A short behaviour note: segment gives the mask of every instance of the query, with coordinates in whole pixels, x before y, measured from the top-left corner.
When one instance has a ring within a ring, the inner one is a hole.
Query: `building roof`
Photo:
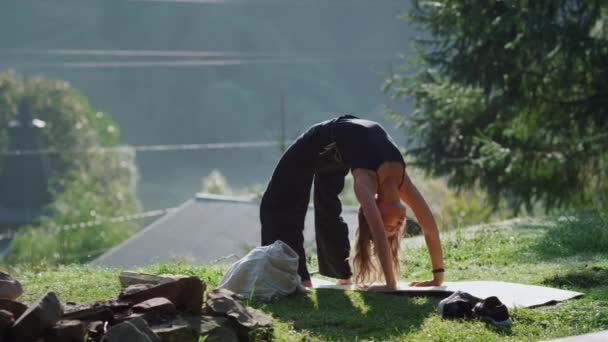
[[[202,194],[198,194],[196,197],[185,202],[174,211],[165,215],[122,243],[108,251],[91,263],[96,265],[118,267],[127,267],[142,266],[153,263],[172,262],[185,259],[189,261],[198,263],[233,262],[260,244],[259,204],[255,200]],[[314,210],[310,207],[305,222],[305,247],[311,251],[314,246]],[[349,226],[352,238],[357,220],[357,209],[348,207],[343,209],[343,217]]]

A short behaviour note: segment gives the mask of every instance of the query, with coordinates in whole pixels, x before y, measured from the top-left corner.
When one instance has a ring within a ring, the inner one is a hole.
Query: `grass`
[[[569,301],[553,306],[511,310],[513,325],[508,329],[501,329],[476,321],[457,321],[443,320],[434,310],[440,298],[426,297],[412,297],[371,293],[316,290],[305,296],[293,296],[270,303],[252,302],[252,304],[275,317],[275,336],[277,341],[356,341],[532,341],[581,334],[608,328],[608,220],[606,214],[594,212],[542,224],[533,221],[485,226],[470,233],[460,230],[443,235],[446,266],[446,280],[491,279],[549,286],[585,292],[584,298]],[[24,301],[32,302],[49,289],[55,291],[62,300],[86,302],[114,297],[120,292],[117,276],[120,270],[95,268],[87,266],[70,265],[48,268],[44,266],[18,266],[10,269],[25,285]],[[154,273],[180,273],[198,275],[212,287],[218,283],[226,267],[182,264],[149,266],[138,270]],[[423,245],[403,249],[403,277],[409,280],[426,278],[430,276],[427,252]]]

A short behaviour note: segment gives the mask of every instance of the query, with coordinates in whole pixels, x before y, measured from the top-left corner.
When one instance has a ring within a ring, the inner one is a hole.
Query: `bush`
[[[141,209],[136,196],[137,174],[133,152],[128,150],[105,150],[98,147],[116,147],[119,143],[119,128],[109,115],[92,109],[85,98],[63,81],[34,78],[22,81],[17,79],[13,73],[0,74],[0,103],[11,105],[0,106],[1,122],[15,116],[21,102],[26,101],[31,112],[39,119],[45,121],[46,125],[42,131],[48,149],[57,152],[47,154],[54,170],[48,186],[53,197],[39,223],[19,228],[10,246],[8,262],[36,262],[42,260],[61,263],[86,261],[127,237],[138,228],[137,224],[129,222],[107,223],[108,218],[131,214]],[[0,129],[0,149],[5,150],[9,144],[6,126],[2,125]],[[98,224],[89,227],[84,225],[69,229],[58,229],[62,226],[98,220]]]

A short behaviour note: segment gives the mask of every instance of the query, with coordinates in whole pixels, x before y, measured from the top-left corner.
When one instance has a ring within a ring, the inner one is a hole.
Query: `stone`
[[[105,306],[98,304],[80,304],[69,302],[62,305],[63,311],[62,320],[100,321],[108,321],[112,319],[114,312],[109,308]]]
[[[114,325],[128,321],[138,317],[144,318],[144,315],[139,313],[134,313],[130,310],[128,311],[117,313],[115,313],[111,321],[109,322],[113,325]]]
[[[119,279],[122,287],[126,288],[132,285],[140,284],[144,284],[157,285],[174,281],[177,280],[169,276],[162,276],[144,273],[132,272],[128,271],[120,272]]]
[[[86,329],[88,334],[90,338],[96,341],[98,341],[106,332],[105,325],[106,327],[107,323],[102,321],[93,321],[89,322]]]
[[[122,291],[121,295],[123,295],[127,296],[132,294],[141,292],[145,290],[147,290],[157,285],[149,284],[134,284],[127,287]]]
[[[136,305],[134,305],[132,309],[134,313],[138,313],[143,314],[143,317],[149,322],[160,318],[161,315],[174,315],[176,312],[176,308],[174,304],[166,298],[162,297],[157,297],[142,302]]]
[[[229,290],[222,288],[218,288],[212,290],[208,292],[205,310],[205,314],[213,316],[222,316],[226,314],[231,311],[245,311],[245,306],[242,302],[242,296],[239,295]]]
[[[0,341],[2,340],[2,336],[4,336],[8,328],[12,326],[14,323],[14,316],[11,312],[4,310],[0,310]]]
[[[160,337],[161,342],[197,342],[199,339],[199,335],[194,332],[187,324],[175,325],[171,324],[170,326],[166,326],[152,327],[152,331]]]
[[[272,335],[274,326],[272,317],[265,314],[261,311],[245,306],[242,301],[240,296],[229,290],[220,288],[212,290],[208,294],[207,305],[205,309],[205,313],[214,316],[224,316],[235,321],[237,329],[237,335],[242,339],[251,339],[258,340],[269,339]]]
[[[200,330],[199,334],[204,337],[206,341],[220,341],[237,342],[238,338],[237,334],[235,330],[230,323],[227,318],[222,317],[206,316],[200,316]]]
[[[46,329],[50,328],[60,320],[62,313],[61,305],[56,295],[53,292],[49,292],[37,302],[28,308],[15,322],[9,332],[9,340],[11,338],[17,341],[29,342],[34,341],[41,337]]]
[[[0,299],[16,300],[23,292],[21,283],[9,274],[4,272],[0,272]]]
[[[143,318],[136,318],[131,320],[112,326],[103,337],[101,341],[104,342],[160,342],[160,338],[151,330]]]
[[[5,310],[11,312],[15,318],[17,318],[21,316],[28,308],[28,306],[22,303],[11,300],[5,299],[0,299],[0,310]]]
[[[84,323],[80,321],[76,320],[61,320],[56,325],[48,329],[45,334],[44,342],[82,342],[87,334]]]
[[[184,277],[171,282],[162,284],[138,291],[124,292],[119,295],[119,299],[130,303],[134,305],[153,298],[160,297],[164,297],[173,303],[177,310],[193,314],[200,314],[202,310],[202,305],[203,295],[206,285],[197,277]]]

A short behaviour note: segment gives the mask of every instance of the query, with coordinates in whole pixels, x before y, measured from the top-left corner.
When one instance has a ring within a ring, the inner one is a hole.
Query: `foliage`
[[[0,151],[8,150],[9,140],[8,128],[11,121],[15,119],[18,109],[19,104],[18,101],[18,94],[22,91],[21,86],[16,80],[14,73],[0,73]],[[2,170],[2,166],[4,155],[0,155],[0,173]]]
[[[608,15],[606,2],[601,0],[494,1],[490,4],[460,0],[438,1],[414,1],[409,18],[427,35],[416,43],[420,59],[413,69],[388,80],[386,86],[396,98],[411,97],[415,102],[415,110],[405,116],[393,113],[407,130],[418,148],[411,151],[416,163],[436,176],[448,176],[450,184],[459,189],[466,189],[477,184],[488,193],[494,204],[505,197],[515,209],[530,208],[538,201],[547,209],[608,204],[608,83],[608,38],[606,27]]]
[[[435,310],[439,297],[413,297],[349,291],[315,290],[305,295],[292,296],[268,303],[252,302],[252,305],[272,315],[275,321],[275,341],[337,341],[356,340],[427,341],[538,341],[608,329],[608,287],[605,282],[608,263],[605,258],[596,258],[580,250],[566,258],[549,260],[537,246],[546,233],[563,234],[565,230],[554,231],[554,227],[529,220],[520,224],[515,221],[485,226],[479,229],[469,228],[445,234],[447,280],[491,279],[556,287],[584,292],[584,297],[554,306],[509,310],[514,324],[510,329],[499,329],[479,321],[443,320]],[[22,298],[27,302],[32,302],[48,291],[55,291],[62,301],[90,302],[115,297],[120,291],[118,276],[120,270],[78,265],[51,267],[44,265],[18,265],[9,270],[24,284],[25,293]],[[184,264],[162,264],[134,270],[158,274],[166,273],[195,275],[206,281],[211,289],[217,285],[228,265],[216,266]],[[429,277],[428,253],[424,246],[414,246],[403,250],[403,259],[408,266],[404,278],[409,280]],[[584,234],[596,234],[590,230]]]
[[[118,149],[105,151],[103,147],[116,147],[119,142],[119,131],[117,126],[106,113],[94,111],[83,97],[65,82],[40,78],[33,78],[21,81],[11,74],[2,74],[0,79],[8,79],[11,85],[0,89],[0,100],[11,95],[14,103],[26,101],[35,117],[47,122],[42,132],[49,151],[48,156],[54,171],[49,185],[53,198],[47,209],[48,213],[37,225],[20,228],[11,244],[9,257],[10,262],[44,260],[51,262],[70,262],[87,260],[127,237],[137,228],[136,224],[125,222],[107,222],[108,218],[131,214],[140,210],[135,191],[137,175],[133,151]],[[61,226],[88,221],[98,221],[102,223],[93,227],[77,227],[73,229],[57,229]],[[1,107],[0,117],[4,118],[8,115],[15,115]],[[0,126],[0,136],[7,135],[5,126]]]
[[[209,175],[203,178],[203,191],[211,194],[228,195],[232,194],[232,190],[228,184],[225,176],[221,172],[217,170],[213,170]]]
[[[230,185],[224,175],[218,170],[214,170],[208,175],[202,178],[202,191],[211,194],[235,196],[253,195],[254,199],[260,199],[265,189],[264,185],[260,184],[256,184],[241,188],[235,188]]]

